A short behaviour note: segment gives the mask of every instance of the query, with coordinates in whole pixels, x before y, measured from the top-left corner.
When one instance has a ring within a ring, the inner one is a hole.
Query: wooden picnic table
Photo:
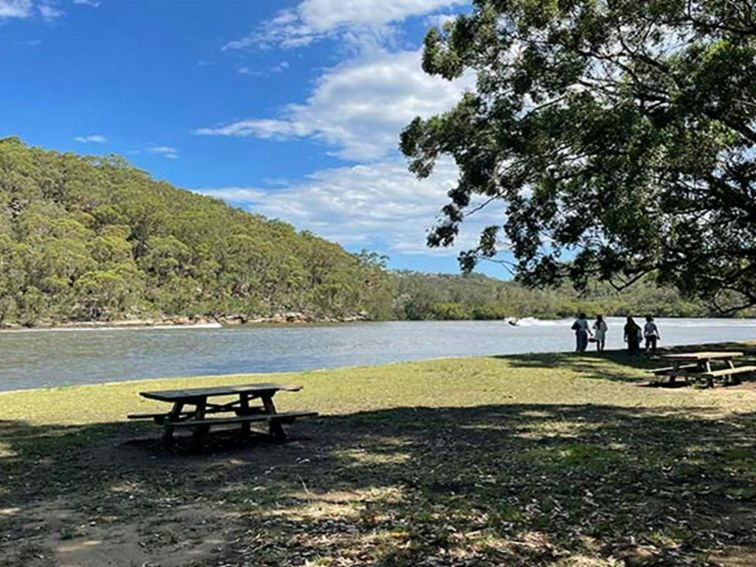
[[[658,377],[668,377],[670,383],[674,383],[677,377],[681,377],[688,381],[692,378],[705,380],[707,384],[711,387],[715,378],[728,379],[732,378],[736,379],[739,374],[752,372],[756,371],[756,366],[746,366],[736,367],[733,360],[743,356],[743,352],[727,351],[705,351],[700,352],[673,353],[662,355],[662,358],[672,363],[671,367],[661,368],[651,371]],[[718,364],[721,368],[713,368]]]
[[[250,424],[254,422],[268,422],[269,432],[276,441],[283,441],[286,437],[283,424],[291,423],[301,417],[315,416],[318,412],[308,411],[287,412],[281,413],[277,412],[273,397],[280,391],[295,392],[301,390],[301,386],[288,384],[269,383],[252,384],[141,392],[141,396],[148,399],[171,403],[172,407],[170,411],[161,413],[129,414],[129,419],[152,419],[158,424],[163,426],[163,440],[168,445],[173,444],[173,435],[176,428],[192,428],[195,445],[199,447],[203,444],[205,437],[211,426],[240,424],[242,435],[251,433]],[[208,400],[217,397],[232,398],[218,402]],[[220,413],[221,417],[207,418]],[[258,399],[260,404],[250,404]]]

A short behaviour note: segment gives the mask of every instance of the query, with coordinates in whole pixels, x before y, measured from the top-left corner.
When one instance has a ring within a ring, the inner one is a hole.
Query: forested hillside
[[[154,180],[117,157],[99,158],[29,148],[16,138],[0,139],[0,324],[29,324],[84,320],[110,320],[171,315],[254,318],[295,311],[317,318],[343,318],[361,314],[369,318],[388,317],[391,309],[391,279],[372,256],[347,254],[341,247],[305,232],[297,232],[292,226],[234,209],[215,199],[194,194]]]
[[[658,287],[651,283],[642,281],[623,292],[618,292],[606,283],[593,283],[583,295],[568,287],[553,289],[529,289],[518,284],[474,274],[463,276],[409,272],[395,273],[395,316],[400,319],[420,320],[427,319],[502,319],[508,317],[556,318],[573,316],[581,310],[589,315],[646,315],[681,317],[717,316],[716,312],[702,302],[685,300],[674,289]],[[741,316],[754,316],[752,311],[740,311]]]

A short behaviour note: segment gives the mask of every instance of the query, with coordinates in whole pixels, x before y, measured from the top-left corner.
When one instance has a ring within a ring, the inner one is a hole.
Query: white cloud
[[[21,45],[29,47],[36,47],[42,44],[42,40],[36,39],[33,39],[29,40],[19,41],[18,44]]]
[[[303,128],[299,130],[296,128],[294,123],[283,120],[267,119],[251,119],[236,122],[223,126],[208,128],[200,128],[194,132],[199,135],[213,135],[243,137],[275,138],[276,137],[284,138],[298,135],[305,136],[310,132]]]
[[[32,0],[0,0],[0,19],[9,18],[30,18],[33,14],[33,5]]]
[[[163,157],[167,159],[178,159],[179,155],[177,154],[179,153],[177,149],[173,147],[163,146],[149,146],[144,150],[148,153],[156,155]]]
[[[361,164],[321,170],[273,189],[238,186],[197,190],[273,218],[278,218],[350,247],[366,247],[383,250],[391,254],[423,254],[456,255],[460,249],[475,247],[481,227],[503,222],[503,208],[496,202],[467,220],[454,248],[430,251],[426,246],[427,233],[448,201],[447,192],[457,183],[457,168],[449,161],[440,162],[431,178],[418,181],[398,154],[399,133],[416,116],[426,117],[450,110],[465,90],[474,88],[474,77],[468,75],[453,83],[424,73],[421,68],[422,50],[397,50],[395,39],[402,36],[398,23],[415,16],[429,17],[447,8],[469,4],[469,0],[363,0],[352,2],[337,0],[302,0],[294,9],[285,10],[246,37],[226,45],[223,49],[240,49],[250,47],[295,47],[328,37],[339,39],[337,53],[348,60],[321,73],[304,102],[285,105],[278,113],[229,121],[195,130],[197,135],[243,137],[280,140],[305,139],[320,141],[338,156]],[[258,70],[247,66],[236,69],[243,74],[257,74]],[[442,23],[446,17],[436,17],[432,23]],[[344,52],[343,46],[357,48]]]
[[[448,161],[439,163],[434,174],[428,179],[420,181],[408,172],[404,160],[392,158],[378,163],[322,170],[310,175],[304,180],[281,189],[267,190],[256,188],[235,187],[196,190],[201,193],[219,198],[272,218],[278,218],[347,246],[378,246],[390,253],[407,254],[429,254],[426,244],[427,230],[432,226],[441,208],[449,200],[445,193],[456,184],[457,168]],[[474,246],[480,229],[487,224],[501,222],[501,206],[487,209],[466,221],[463,232],[455,248],[435,250],[436,254],[451,255],[466,247]]]
[[[96,0],[74,0],[73,4],[80,5],[88,6],[90,7],[97,8],[100,6],[100,2]]]
[[[64,11],[50,4],[43,3],[38,6],[39,12],[43,19],[50,21],[62,17],[65,13]]]
[[[460,97],[464,89],[473,86],[470,77],[451,82],[425,74],[420,68],[421,50],[384,53],[344,64],[328,71],[318,79],[313,92],[304,104],[290,104],[276,118],[251,118],[213,127],[196,129],[195,134],[273,139],[314,138],[336,148],[336,152],[341,158],[356,160],[378,160],[397,149],[399,132],[417,115],[426,117],[449,109]]]
[[[278,46],[291,48],[304,46],[321,39],[342,34],[387,33],[390,24],[403,21],[410,17],[426,15],[450,7],[469,4],[469,0],[363,0],[355,1],[333,0],[302,0],[295,8],[280,11],[276,16],[243,38],[227,43],[222,49],[242,49],[252,47]]]
[[[239,74],[261,77],[273,74],[282,73],[290,67],[289,61],[281,61],[281,62],[268,68],[260,70],[258,69],[253,69],[248,66],[242,66],[236,69]]]
[[[78,136],[73,139],[76,141],[82,143],[103,143],[107,142],[107,138],[105,136],[98,134],[94,134],[92,135],[82,136]]]
[[[65,15],[65,12],[56,5],[59,3],[54,0],[44,0],[40,1],[30,0],[0,0],[0,20],[12,18],[25,19],[31,18],[37,14],[42,17],[45,21],[49,22]],[[81,0],[75,0],[74,3],[82,3]],[[82,0],[85,2],[90,0]]]

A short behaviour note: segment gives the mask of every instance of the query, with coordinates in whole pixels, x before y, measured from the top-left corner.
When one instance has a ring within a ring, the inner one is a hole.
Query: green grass
[[[143,390],[272,380],[270,376],[232,376],[145,381],[0,394],[0,565],[205,565],[511,565],[752,564],[756,559],[756,389],[745,386],[712,389],[639,387],[653,361],[610,353],[605,356],[560,354],[440,360],[383,366],[275,375],[274,380],[304,385],[302,393],[278,395],[279,410],[308,408],[321,412],[322,417],[292,425],[293,440],[281,446],[259,441],[242,443],[230,435],[212,435],[207,452],[195,455],[182,443],[173,451],[162,450],[153,424],[126,422],[125,414],[166,408],[138,397]]]

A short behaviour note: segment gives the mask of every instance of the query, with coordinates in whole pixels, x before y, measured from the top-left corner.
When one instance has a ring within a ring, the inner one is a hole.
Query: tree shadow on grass
[[[599,564],[623,558],[653,564],[704,564],[734,550],[747,560],[756,557],[756,486],[756,413],[718,418],[715,413],[692,416],[676,407],[651,410],[613,406],[516,404],[458,408],[400,408],[324,417],[292,426],[293,440],[281,446],[260,441],[240,443],[228,435],[215,435],[210,452],[198,456],[182,448],[168,453],[156,443],[156,429],[136,424],[113,423],[78,427],[39,427],[20,422],[0,422],[0,471],[3,475],[0,553],[8,565],[46,565],[35,557],[60,557],[62,543],[85,558],[93,531],[108,521],[114,529],[132,524],[142,561],[163,557],[165,565],[301,565],[320,561],[326,565],[496,565]],[[180,553],[209,540],[216,541],[211,550],[173,564],[160,553]],[[123,543],[103,532],[98,537],[112,550]],[[50,519],[59,508],[68,511],[67,520],[61,526]],[[70,525],[84,527],[71,533]]]
[[[601,353],[532,353],[520,355],[509,355],[495,356],[494,358],[505,360],[514,368],[568,370],[576,373],[585,378],[589,378],[623,382],[638,382],[647,381],[651,375],[648,371],[665,365],[660,360],[641,355],[630,356],[625,351],[605,351]]]
[[[493,358],[505,360],[514,368],[568,370],[576,373],[584,378],[597,379],[653,386],[680,387],[685,385],[684,380],[671,384],[667,381],[655,382],[653,378],[652,369],[672,366],[660,356],[666,353],[712,350],[712,345],[688,345],[661,350],[658,354],[649,356],[644,354],[630,355],[625,351],[612,350],[614,351],[575,353],[534,353],[519,355],[501,355]],[[743,352],[745,356],[737,359],[737,365],[756,364],[756,352],[739,343],[724,343],[717,346],[716,350]],[[743,376],[744,381],[748,380],[748,376]]]

